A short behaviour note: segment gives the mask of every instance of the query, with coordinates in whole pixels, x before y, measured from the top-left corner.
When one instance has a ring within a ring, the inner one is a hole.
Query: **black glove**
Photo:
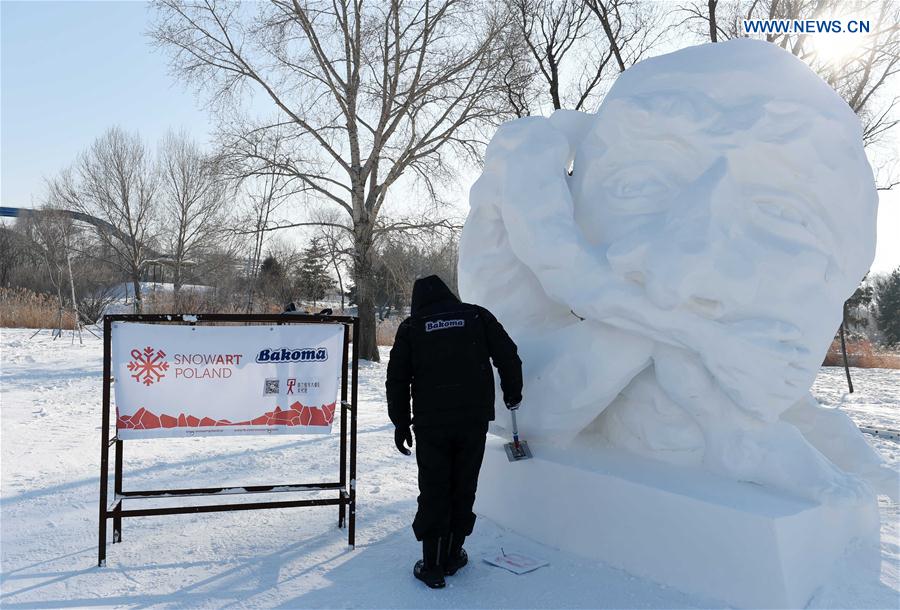
[[[519,396],[514,398],[509,399],[505,399],[505,404],[508,409],[513,409],[519,407],[523,397]]]
[[[395,428],[394,437],[395,444],[399,452],[407,456],[411,455],[411,451],[404,446],[404,443],[411,447],[413,446],[413,439],[410,427],[408,426],[399,426]]]

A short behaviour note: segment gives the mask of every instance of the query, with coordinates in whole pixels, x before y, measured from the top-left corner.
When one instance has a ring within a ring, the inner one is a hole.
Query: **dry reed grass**
[[[848,362],[849,366],[861,368],[877,368],[900,369],[900,354],[877,350],[869,340],[856,337],[848,337],[846,343]],[[843,366],[843,360],[840,339],[835,337],[823,362],[823,366]]]
[[[36,293],[24,288],[0,288],[0,327],[31,328],[56,328],[60,327],[58,300],[50,295]],[[70,310],[63,310],[61,329],[68,330],[73,329],[75,320],[74,313]]]
[[[400,318],[394,317],[378,322],[376,329],[376,343],[380,346],[392,346],[393,344],[397,329],[402,320]]]

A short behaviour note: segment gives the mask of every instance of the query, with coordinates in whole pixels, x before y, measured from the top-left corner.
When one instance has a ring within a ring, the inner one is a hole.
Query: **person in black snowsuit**
[[[472,511],[489,421],[494,419],[494,381],[491,360],[498,369],[504,401],[508,408],[516,407],[522,400],[522,371],[516,345],[493,315],[486,308],[461,302],[439,277],[433,275],[416,281],[413,288],[410,315],[398,328],[388,364],[386,387],[389,416],[395,427],[395,445],[402,454],[409,455],[413,443],[411,425],[416,435],[419,492],[418,509],[413,525],[416,539],[422,542],[423,556],[414,567],[415,576],[433,589],[445,586],[444,575],[454,575],[468,561],[463,547],[464,539],[472,533],[476,517]],[[410,397],[412,401],[412,419],[410,415]]]

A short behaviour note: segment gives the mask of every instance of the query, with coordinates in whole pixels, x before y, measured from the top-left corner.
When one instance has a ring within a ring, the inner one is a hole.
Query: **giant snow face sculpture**
[[[462,298],[492,308],[520,345],[526,377],[522,426],[531,438],[564,441],[577,437],[606,442],[666,461],[703,466],[736,478],[766,484],[818,498],[858,495],[859,484],[822,454],[832,452],[807,428],[815,405],[808,391],[841,318],[843,304],[873,260],[877,195],[863,149],[859,122],[841,98],[796,58],[771,44],[741,40],[691,48],[642,62],[622,74],[595,115],[560,110],[548,118],[530,117],[502,125],[487,149],[484,172],[471,190],[471,208],[460,247],[459,279]],[[845,423],[832,417],[830,425],[858,450],[854,459],[836,459],[845,471],[873,469],[878,461]]]

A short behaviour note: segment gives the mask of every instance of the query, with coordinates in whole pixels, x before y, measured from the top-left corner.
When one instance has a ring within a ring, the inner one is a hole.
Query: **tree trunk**
[[[589,3],[589,7],[594,11],[600,21],[603,29],[620,71],[624,73],[625,65],[621,53],[619,43],[612,29],[607,8],[601,2]]]
[[[179,260],[173,267],[173,305],[176,313],[181,313],[181,301],[180,297],[181,295],[182,281],[181,264]]]
[[[841,325],[839,330],[843,360],[849,391],[852,394],[854,390],[850,373],[845,338],[845,324],[847,309],[845,302],[844,309],[844,319],[842,319]]]
[[[139,274],[134,274],[132,277],[132,284],[134,292],[134,307],[136,313],[143,313],[142,292],[141,293],[140,279]]]
[[[63,323],[64,301],[62,296],[62,292],[61,283],[62,282],[61,273],[60,273],[56,287],[57,287],[58,307],[58,327],[57,331],[58,333],[57,337],[62,337]],[[61,271],[59,267],[57,271]]]
[[[709,33],[711,42],[717,42],[717,20],[716,16],[717,0],[708,0],[709,24]]]
[[[371,239],[361,227],[357,227],[354,237],[355,245],[354,278],[357,293],[356,297],[360,329],[359,358],[376,362],[380,362],[380,358],[377,345],[376,330],[375,292],[373,266],[371,260],[371,252],[372,246]]]
[[[79,338],[80,343],[83,343],[81,333],[80,316],[77,304],[76,295],[72,270],[70,253],[67,246],[67,250],[66,254],[70,288],[71,292],[73,314],[74,316],[74,324],[72,340],[74,344],[74,338],[77,330]]]
[[[554,109],[557,110],[561,109],[561,102],[559,94],[559,78],[557,62],[556,61],[549,49],[548,50],[548,62],[550,66],[551,73],[550,86],[550,90],[552,102]]]
[[[333,264],[337,277],[339,288],[341,303],[341,311],[343,312],[345,309],[345,299],[343,283],[342,279],[342,275],[338,266],[336,259],[333,259]]]

